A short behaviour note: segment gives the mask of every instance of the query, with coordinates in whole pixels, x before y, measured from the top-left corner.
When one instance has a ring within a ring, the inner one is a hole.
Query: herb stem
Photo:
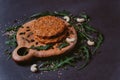
[[[90,57],[90,54],[88,48],[85,46],[82,47],[83,51],[84,55],[85,53],[85,62],[82,66],[78,68],[79,70],[82,69],[88,65]]]
[[[101,45],[104,39],[102,34],[100,33],[99,32],[98,39],[95,49],[92,51],[92,55],[93,53],[94,55],[97,50]]]

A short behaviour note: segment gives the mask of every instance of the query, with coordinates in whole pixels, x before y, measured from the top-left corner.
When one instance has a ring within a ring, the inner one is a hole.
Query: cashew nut
[[[87,43],[90,47],[91,46],[95,44],[95,42],[90,40],[88,40]]]
[[[31,69],[30,67],[31,72],[37,72],[38,71],[37,64],[35,64],[31,65]]]
[[[64,16],[63,19],[65,19],[68,23],[70,20],[69,16]]]
[[[77,18],[76,21],[81,23],[82,22],[86,21],[85,20],[84,18]]]
[[[74,42],[75,40],[75,38],[66,38],[66,41],[69,42]]]

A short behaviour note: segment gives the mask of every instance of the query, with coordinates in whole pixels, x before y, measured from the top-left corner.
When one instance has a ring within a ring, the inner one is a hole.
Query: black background
[[[120,0],[0,0],[0,31],[1,29],[0,36],[0,80],[120,80],[120,30],[119,32],[120,26]],[[44,74],[38,73],[34,73],[30,72],[29,67],[30,66],[20,66],[15,63],[12,59],[8,60],[7,61],[7,56],[3,53],[7,46],[4,44],[5,40],[6,40],[4,36],[2,36],[2,31],[7,27],[14,24],[14,20],[16,19],[21,20],[35,13],[45,11],[47,10],[52,11],[56,11],[67,10],[74,14],[77,14],[81,12],[86,12],[92,19],[90,23],[93,26],[103,33],[105,37],[105,40],[102,46],[99,50],[101,51],[101,53],[96,55],[88,66],[82,70],[78,71],[72,68],[71,68],[68,70],[60,70],[62,73],[61,78],[58,78],[58,71],[53,71],[42,73]]]

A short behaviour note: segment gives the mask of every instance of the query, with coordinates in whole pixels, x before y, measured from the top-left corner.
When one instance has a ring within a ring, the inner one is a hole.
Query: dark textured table
[[[120,26],[120,0],[0,0],[0,31],[1,29],[0,36],[0,80],[120,80],[120,30],[119,32]],[[73,14],[77,14],[80,12],[86,12],[92,19],[90,24],[95,27],[104,34],[105,38],[105,39],[104,43],[100,49],[101,53],[94,56],[91,62],[87,67],[82,70],[78,71],[72,68],[68,70],[61,70],[59,71],[63,73],[61,74],[59,79],[58,73],[59,75],[58,71],[52,71],[43,73],[34,73],[30,72],[29,67],[30,66],[20,66],[15,63],[12,59],[8,60],[6,59],[7,57],[8,56],[4,55],[4,51],[7,46],[4,43],[6,39],[3,35],[2,37],[2,31],[5,30],[6,27],[14,24],[14,20],[17,19],[22,19],[27,17],[35,13],[39,12],[46,11],[46,10],[53,11],[67,10],[72,12]]]

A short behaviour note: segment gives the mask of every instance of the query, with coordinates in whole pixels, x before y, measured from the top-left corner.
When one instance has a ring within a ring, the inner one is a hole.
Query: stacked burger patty
[[[58,17],[52,16],[44,16],[37,19],[32,20],[22,25],[19,29],[16,36],[18,45],[15,50],[14,50],[12,54],[12,58],[17,62],[19,62],[28,61],[34,57],[40,58],[44,57],[48,57],[58,55],[69,52],[71,50],[72,50],[77,42],[77,34],[73,26],[71,26],[64,20]],[[26,54],[26,51],[21,51],[21,49],[24,50],[24,49],[29,51],[28,52],[26,55],[22,56],[18,54],[19,51]],[[66,44],[64,47],[63,44]],[[62,44],[62,48],[61,46]]]
[[[45,16],[40,18],[39,18],[35,21],[34,26],[31,26],[34,28],[31,28],[34,34],[34,38],[36,39],[41,43],[47,44],[52,43],[56,43],[61,41],[66,38],[67,32],[67,27],[68,27],[64,20],[63,20],[60,18],[53,16]]]

